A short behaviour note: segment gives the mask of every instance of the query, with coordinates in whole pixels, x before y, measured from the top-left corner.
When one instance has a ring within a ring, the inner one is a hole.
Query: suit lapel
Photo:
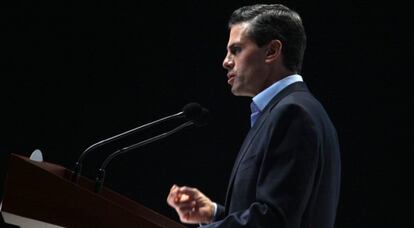
[[[250,145],[257,134],[264,125],[265,121],[269,115],[270,112],[276,104],[280,102],[281,99],[294,92],[301,91],[308,91],[305,83],[301,82],[297,82],[288,86],[275,96],[264,109],[254,125],[249,131],[244,140],[237,156],[231,173],[226,195],[225,210],[227,214],[229,210],[230,199],[235,177],[239,166],[240,166],[241,162],[246,154]]]

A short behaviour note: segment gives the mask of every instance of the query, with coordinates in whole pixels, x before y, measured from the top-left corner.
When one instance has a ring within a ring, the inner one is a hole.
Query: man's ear
[[[266,56],[266,61],[270,62],[273,61],[277,60],[281,55],[282,49],[282,44],[280,40],[275,39],[275,40],[270,41],[267,45]]]

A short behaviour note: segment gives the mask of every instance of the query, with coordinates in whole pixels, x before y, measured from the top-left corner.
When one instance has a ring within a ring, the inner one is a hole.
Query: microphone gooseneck
[[[96,178],[95,187],[95,192],[98,193],[102,190],[105,178],[105,173],[106,168],[109,164],[114,158],[131,150],[135,149],[164,138],[169,136],[187,127],[192,125],[199,126],[204,126],[207,124],[209,117],[209,113],[208,109],[204,108],[196,103],[190,103],[183,107],[183,114],[188,121],[169,131],[150,138],[129,146],[122,148],[109,155],[103,162],[99,170]]]
[[[127,136],[133,133],[137,133],[138,132],[159,124],[166,121],[173,119],[185,117],[187,116],[184,111],[181,111],[181,112],[165,117],[149,123],[142,125],[119,134],[106,139],[100,141],[90,146],[82,152],[77,161],[73,170],[72,178],[72,182],[73,182],[77,183],[80,176],[81,175],[82,163],[86,155],[91,151],[97,148],[116,140]],[[191,106],[191,108],[187,108],[187,112],[190,112],[191,114],[195,112],[197,108],[195,106]]]
[[[188,121],[180,125],[172,130],[140,142],[127,147],[122,148],[111,154],[106,159],[99,170],[99,174],[96,180],[96,192],[99,192],[102,186],[105,175],[105,168],[113,158],[128,151],[158,140],[166,137],[188,126],[192,125],[199,126],[203,126],[207,124],[209,115],[209,111],[196,102],[186,104],[183,108],[182,111],[177,113],[137,127],[116,135],[93,144],[84,150],[79,157],[74,167],[71,178],[72,182],[77,183],[81,174],[82,167],[82,163],[88,153],[93,150],[104,145],[132,134],[138,132],[167,121],[174,119],[179,119],[183,118]]]
[[[150,143],[161,139],[171,135],[177,132],[186,127],[195,124],[191,121],[188,121],[169,131],[150,138],[135,144],[120,149],[111,154],[105,159],[100,168],[98,171],[98,174],[96,178],[95,191],[97,193],[99,193],[102,189],[105,177],[105,169],[114,158],[126,152],[143,146]]]

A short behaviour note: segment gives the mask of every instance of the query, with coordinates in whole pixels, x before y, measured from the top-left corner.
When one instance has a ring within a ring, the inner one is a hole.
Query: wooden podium
[[[4,194],[1,211],[31,219],[41,221],[63,227],[74,228],[115,228],[130,227],[169,228],[184,228],[184,226],[122,195],[104,187],[100,194],[94,193],[94,182],[82,176],[81,175],[78,185],[70,181],[71,171],[59,165],[46,162],[37,162],[16,154],[11,154],[6,179],[4,185]]]

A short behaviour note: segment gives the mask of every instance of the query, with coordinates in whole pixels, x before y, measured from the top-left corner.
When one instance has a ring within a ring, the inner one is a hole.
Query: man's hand
[[[180,187],[176,185],[173,185],[167,198],[167,203],[176,210],[182,223],[187,223],[191,224],[204,223],[209,223],[212,221],[214,214],[214,207],[213,202],[196,188],[192,188],[185,186]]]

